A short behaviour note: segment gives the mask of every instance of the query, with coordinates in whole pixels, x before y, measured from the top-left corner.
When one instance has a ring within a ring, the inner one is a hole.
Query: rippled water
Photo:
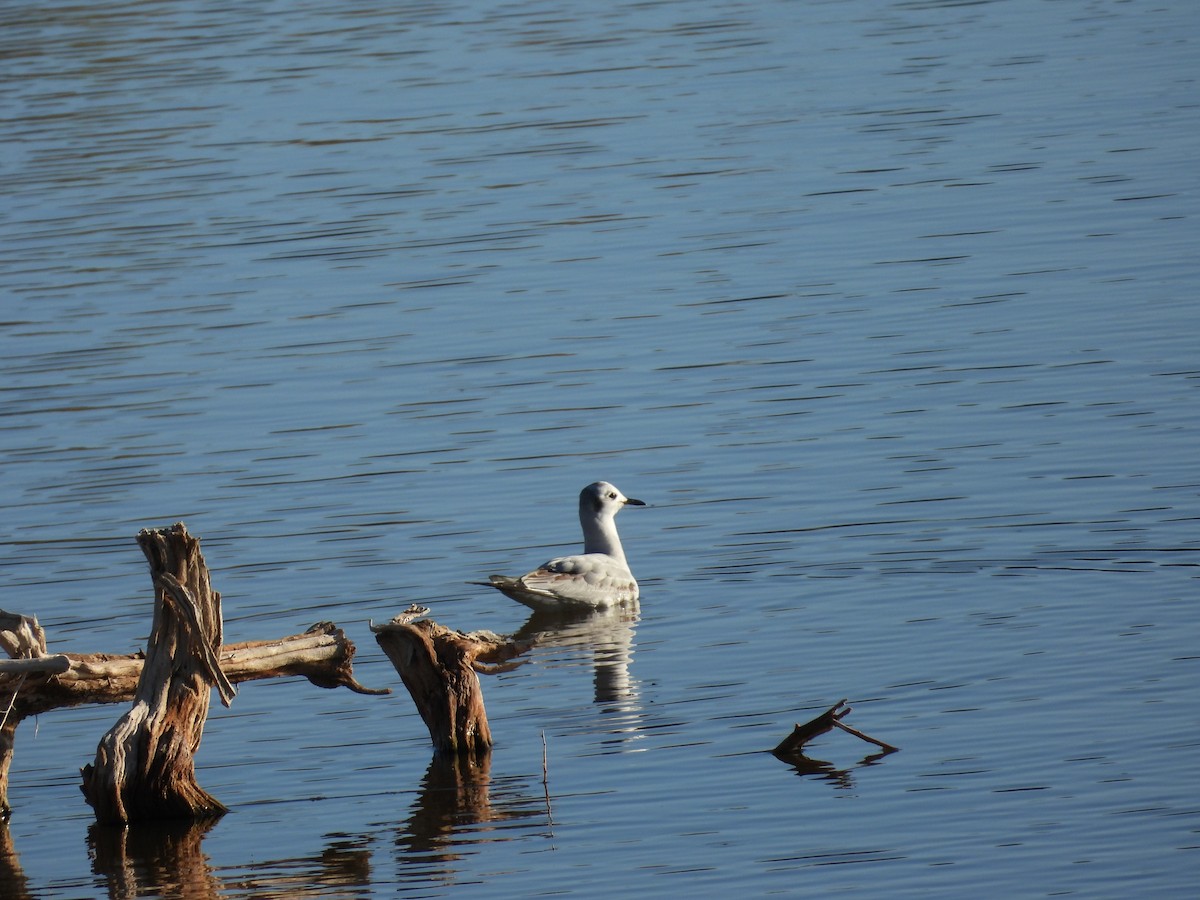
[[[358,643],[357,677],[395,693],[371,698],[288,680],[245,685],[229,710],[214,708],[198,757],[200,783],[233,810],[206,830],[96,829],[76,785],[119,708],[61,710],[20,726],[9,794],[16,812],[0,837],[0,893],[17,897],[570,895],[1189,896],[1200,873],[1197,386],[1197,8],[1190,2],[864,0],[745,3],[200,3],[147,1],[86,5],[30,2],[4,6],[0,237],[0,607],[39,616],[53,650],[131,652],[145,643],[152,595],[134,533],[182,519],[202,539],[232,641],[284,636],[329,618]],[[417,601],[452,628],[539,631],[544,640],[519,669],[484,680],[496,751],[476,770],[431,762],[425,726],[366,626]],[[574,495],[599,477],[652,504],[619,519],[643,603],[628,614],[549,624],[469,580],[524,569],[578,544]],[[856,708],[848,721],[902,749],[887,756],[841,732],[818,738],[809,764],[790,766],[761,751],[843,696]]]

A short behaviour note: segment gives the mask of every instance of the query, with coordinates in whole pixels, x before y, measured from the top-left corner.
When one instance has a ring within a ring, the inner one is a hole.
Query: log
[[[56,654],[26,659],[20,659],[0,660],[0,676],[11,675],[40,674],[52,675],[65,673],[71,666],[71,659],[66,654]]]
[[[429,731],[436,754],[451,756],[482,755],[490,751],[493,742],[477,672],[492,673],[514,668],[508,661],[532,647],[532,641],[512,641],[490,632],[461,633],[429,620],[411,621],[428,610],[413,607],[382,626],[369,623],[377,641],[400,675]]]
[[[0,820],[11,815],[7,792],[16,728],[24,719],[58,709],[83,705],[128,702],[134,698],[144,665],[144,654],[62,654],[0,661],[0,709],[7,703],[9,711],[0,728]],[[357,693],[375,695],[392,693],[389,688],[375,689],[365,687],[353,677],[353,659],[357,648],[333,622],[314,623],[306,632],[273,640],[263,640],[223,645],[217,657],[227,679],[234,684],[277,677],[304,676],[314,685],[324,688],[344,687]],[[0,630],[5,616],[16,619],[26,618],[0,612]]]
[[[6,676],[24,671],[28,674],[57,677],[27,678],[13,703],[13,714],[22,719],[55,709],[81,705],[126,702],[133,698],[146,660],[142,653],[118,655],[100,653],[80,654],[60,653],[34,659],[0,660],[0,697],[10,696],[15,680]],[[217,655],[219,664],[228,681],[234,684],[277,677],[302,676],[321,688],[345,687],[360,694],[388,694],[391,690],[367,688],[355,680],[352,664],[356,648],[339,627],[328,621],[313,624],[306,632],[271,640],[262,640],[223,645]]]
[[[149,563],[155,591],[153,624],[133,705],[99,742],[94,763],[81,769],[83,795],[94,810],[98,822],[119,824],[163,818],[203,819],[223,815],[227,808],[201,788],[195,775],[193,754],[198,750],[207,716],[210,689],[216,686],[223,704],[229,705],[236,691],[217,663],[223,628],[219,593],[211,589],[208,570],[196,540],[180,522],[168,529],[142,530],[136,538]]]
[[[291,675],[303,676],[316,686],[328,689],[344,687],[356,693],[368,695],[391,694],[390,688],[367,688],[354,678],[353,663],[356,647],[335,623],[324,621],[313,625],[304,633],[276,640],[253,641],[223,646],[220,653],[220,666],[235,683]]]

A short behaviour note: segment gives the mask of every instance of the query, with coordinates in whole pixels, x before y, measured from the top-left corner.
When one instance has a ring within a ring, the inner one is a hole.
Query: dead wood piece
[[[352,663],[357,649],[341,628],[330,622],[318,622],[302,634],[271,641],[256,641],[222,646],[219,655],[221,667],[235,683],[291,675],[301,675],[318,687],[329,688],[345,687],[356,693],[371,695],[390,694],[389,688],[376,689],[363,686],[354,676]]]
[[[59,654],[0,661],[0,820],[11,813],[7,791],[16,727],[25,719],[56,709],[82,705],[128,702],[134,698],[145,663],[144,653],[130,654]],[[357,693],[374,695],[391,693],[389,688],[374,689],[363,686],[354,678],[353,663],[356,647],[338,626],[322,621],[304,633],[280,638],[223,645],[217,655],[222,672],[231,684],[278,677],[303,676],[315,685],[325,688],[345,687]]]
[[[145,664],[144,653],[121,655],[95,653],[91,654],[57,654],[29,660],[0,660],[0,699],[10,696],[16,681],[5,676],[22,672],[56,677],[28,678],[16,696],[12,713],[19,720],[55,709],[80,705],[127,702],[133,698]],[[323,621],[304,633],[280,638],[223,645],[216,654],[223,674],[231,684],[298,675],[323,688],[345,687],[357,693],[374,695],[391,693],[389,688],[376,689],[363,686],[354,678],[353,663],[356,648],[339,627]]]
[[[413,621],[409,614],[401,614],[388,624],[370,626],[378,642],[399,673],[429,731],[436,753],[447,755],[479,755],[491,750],[492,738],[477,672],[494,673],[510,667],[504,664],[533,645],[529,642],[515,642],[489,632],[461,633],[429,620]]]
[[[795,725],[793,731],[771,751],[774,755],[784,759],[801,755],[804,745],[812,739],[833,729],[837,728],[875,745],[887,752],[896,752],[897,748],[844,724],[841,720],[851,712],[853,708],[845,706],[847,700],[843,699],[823,713],[806,723]]]
[[[0,679],[0,783],[0,819],[7,819],[12,812],[8,800],[8,789],[15,739],[15,732],[20,719],[14,712],[14,704],[20,688],[26,681],[27,673],[21,673],[12,677]],[[10,657],[16,659],[33,659],[45,654],[46,648],[44,632],[35,618],[12,613],[0,609],[0,648]]]
[[[0,659],[0,676],[37,674],[46,675],[63,674],[71,668],[71,658],[63,653],[32,658],[12,659],[6,660]]]
[[[36,618],[13,613],[0,609],[0,648],[12,659],[40,657],[46,653],[45,635]]]
[[[235,690],[216,662],[216,652],[221,645],[223,627],[219,592],[211,590],[209,574],[197,541],[180,522],[168,529],[142,530],[137,539],[149,563],[155,591],[153,624],[133,706],[100,741],[94,763],[83,768],[81,789],[100,823],[125,823],[163,818],[200,819],[222,815],[227,809],[198,785],[192,754],[198,749],[207,717],[210,688],[216,686],[227,705]]]
[[[184,649],[192,655],[192,666],[203,680],[217,688],[222,704],[228,708],[236,694],[236,689],[222,671],[216,653],[221,645],[223,627],[219,592],[210,592],[211,602],[206,602],[200,593],[193,594],[170,571],[154,572],[156,588],[161,589],[164,595],[174,601],[172,609],[177,621],[173,624],[183,632],[179,635]],[[200,590],[209,591],[206,567]],[[202,556],[198,565],[204,566]]]

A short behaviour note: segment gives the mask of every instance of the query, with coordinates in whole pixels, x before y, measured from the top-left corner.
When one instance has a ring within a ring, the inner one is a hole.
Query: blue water
[[[0,892],[13,896],[433,897],[450,896],[1190,896],[1200,872],[1198,437],[1197,10],[1191,2],[670,2],[578,8],[570,4],[150,3],[25,3],[0,9],[5,111],[0,120],[0,607],[39,617],[52,651],[132,652],[145,645],[153,597],[135,532],[181,520],[202,540],[231,642],[283,636],[332,619],[357,643],[356,676],[393,694],[371,698],[290,680],[245,684],[229,710],[214,706],[197,759],[200,783],[232,810],[212,827],[183,833],[97,830],[76,785],[120,707],[54,711],[19,727],[9,795],[15,814],[0,833]],[[368,627],[418,601],[451,628],[537,629],[524,608],[468,581],[523,570],[578,545],[575,494],[598,477],[651,504],[618,519],[643,598],[636,612],[553,626],[519,669],[483,679],[496,748],[484,769],[458,773],[431,763],[427,731]],[[902,749],[888,756],[840,731],[818,738],[803,770],[762,751],[843,697],[855,708],[847,722]]]

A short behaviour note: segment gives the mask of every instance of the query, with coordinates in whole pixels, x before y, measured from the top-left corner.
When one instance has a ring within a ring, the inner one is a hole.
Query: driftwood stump
[[[94,764],[83,767],[81,789],[100,823],[122,823],[160,818],[204,818],[222,815],[227,808],[201,788],[196,780],[193,755],[199,746],[207,717],[210,688],[216,685],[222,702],[228,706],[236,690],[221,670],[217,658],[223,631],[219,593],[211,589],[208,570],[197,541],[181,523],[166,529],[140,531],[137,540],[149,562],[155,593],[153,624],[133,706],[100,741]]]
[[[492,738],[477,672],[493,673],[513,667],[504,663],[533,646],[529,641],[511,641],[489,632],[462,633],[428,620],[413,622],[413,618],[425,614],[428,610],[413,608],[383,625],[370,624],[377,641],[400,675],[429,731],[436,753],[446,755],[481,755],[491,750]]]

